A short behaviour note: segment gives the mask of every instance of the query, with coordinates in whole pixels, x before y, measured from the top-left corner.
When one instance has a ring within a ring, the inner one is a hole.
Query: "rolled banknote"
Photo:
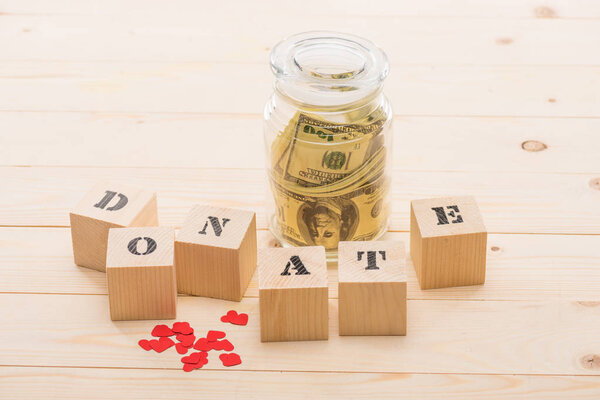
[[[271,166],[269,176],[276,209],[273,225],[283,239],[295,245],[322,245],[328,250],[335,250],[339,241],[375,239],[386,230],[389,213],[389,206],[386,200],[391,182],[385,172],[386,151],[383,132],[390,127],[389,117],[382,109],[372,111],[368,116],[350,123],[340,123],[327,120],[320,116],[299,112],[294,115],[282,132],[278,134],[271,146]]]

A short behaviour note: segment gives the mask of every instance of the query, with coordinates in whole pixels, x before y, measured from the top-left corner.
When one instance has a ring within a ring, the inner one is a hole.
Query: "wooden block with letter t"
[[[77,265],[94,269],[105,272],[107,249],[107,242],[109,229],[119,227],[154,226],[158,225],[156,194],[121,184],[106,182],[100,182],[93,187],[70,213],[70,220],[74,260]]]
[[[360,241],[358,242],[340,242],[338,248],[338,269],[339,281],[338,285],[339,331],[340,335],[406,335],[406,297],[407,291],[405,269],[405,250],[404,243],[399,241]]]
[[[421,289],[426,289],[483,284],[485,280],[486,264],[487,234],[477,203],[472,196],[415,200],[411,201],[411,228],[410,233],[411,241],[410,246],[412,258]]]
[[[261,249],[259,257],[258,271],[261,338],[262,342],[282,341],[328,340],[328,287],[326,257],[324,247],[320,246],[313,247],[279,248]]]
[[[141,228],[112,228],[109,233],[106,269],[111,320],[172,319],[176,317],[176,306],[177,294],[174,262],[174,229],[165,227],[145,227]]]
[[[177,273],[177,285],[179,292],[194,295],[237,301],[241,300],[256,268],[257,260],[257,242],[255,213],[250,211],[208,206],[194,206],[178,234],[175,245],[175,262]]]

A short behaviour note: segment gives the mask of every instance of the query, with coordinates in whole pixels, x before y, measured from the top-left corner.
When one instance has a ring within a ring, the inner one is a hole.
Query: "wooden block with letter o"
[[[137,226],[154,226],[158,225],[156,194],[121,184],[105,182],[101,182],[93,187],[70,213],[70,220],[74,260],[77,265],[94,269],[105,272],[108,234],[110,228]]]
[[[111,320],[172,319],[176,317],[176,306],[177,294],[174,262],[174,229],[165,227],[145,227],[141,228],[110,228],[108,243],[107,263],[106,268]]]
[[[249,211],[208,206],[194,206],[178,234],[175,245],[175,262],[177,273],[177,285],[179,292],[193,295],[238,301],[242,299],[257,265],[257,245],[255,212]]]
[[[338,248],[338,272],[339,276],[338,291],[339,317],[339,335],[406,335],[406,299],[405,250],[404,243],[399,241],[360,241],[358,242],[340,242]]]
[[[411,241],[410,246],[412,258],[421,289],[426,289],[483,284],[485,280],[486,262],[487,234],[477,203],[472,196],[415,200],[411,201],[411,229],[410,233]]]
[[[321,246],[313,247],[279,248],[261,249],[258,268],[261,338],[262,342],[283,341],[328,340],[328,285],[325,249]]]

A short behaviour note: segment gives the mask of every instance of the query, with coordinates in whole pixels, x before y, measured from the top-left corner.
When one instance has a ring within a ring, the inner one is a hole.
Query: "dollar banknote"
[[[271,167],[269,175],[276,211],[272,224],[283,239],[295,245],[322,245],[328,250],[335,250],[339,241],[376,239],[386,228],[389,212],[389,207],[386,200],[389,191],[390,179],[385,173],[386,150],[384,130],[390,129],[390,117],[382,110],[375,110],[368,115],[350,123],[330,121],[320,116],[297,112],[271,144]]]

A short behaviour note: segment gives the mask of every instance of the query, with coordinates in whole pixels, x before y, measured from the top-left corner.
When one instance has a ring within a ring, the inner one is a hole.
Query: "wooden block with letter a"
[[[340,335],[406,335],[406,297],[407,291],[405,269],[405,250],[404,243],[399,241],[361,241],[359,242],[340,242],[338,248],[338,269],[339,281],[338,285],[339,331]]]
[[[93,187],[70,213],[70,220],[74,260],[77,265],[94,269],[105,272],[108,234],[110,228],[144,226],[158,226],[158,220],[156,194],[121,184],[106,182],[100,182]]]
[[[144,227],[142,228],[110,228],[108,243],[107,264],[106,268],[111,320],[172,319],[176,317],[176,307],[177,295],[174,262],[174,229],[165,227]]]
[[[259,263],[258,270],[261,338],[262,342],[283,341],[328,340],[328,287],[325,249],[321,246],[313,247],[279,248],[262,249],[259,254]]]
[[[426,289],[483,284],[485,280],[487,239],[487,232],[475,199],[470,196],[416,200],[412,200],[411,205],[411,215],[410,246],[412,258],[421,289]]]
[[[179,292],[194,295],[237,301],[241,301],[257,265],[257,242],[255,213],[250,211],[215,207],[202,205],[194,207],[187,218],[178,234],[175,245],[175,262],[177,273],[177,285]]]

